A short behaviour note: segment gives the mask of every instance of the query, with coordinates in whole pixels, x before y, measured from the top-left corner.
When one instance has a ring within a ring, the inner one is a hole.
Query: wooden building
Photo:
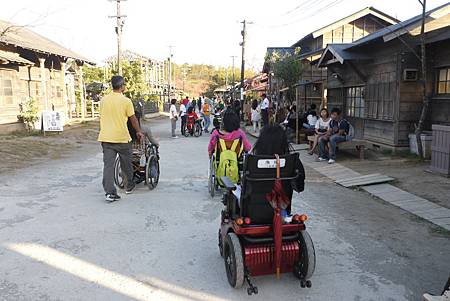
[[[422,102],[420,47],[420,39],[421,15],[383,29],[349,44],[329,44],[322,54],[317,66],[327,69],[328,108],[337,107],[341,108],[345,116],[354,127],[356,137],[367,140],[377,146],[399,149],[409,146],[408,134],[413,133],[421,112]],[[432,100],[431,111],[428,120],[428,128],[431,129],[431,124],[450,124],[450,3],[428,12],[426,17],[427,91]]]
[[[71,116],[70,112],[75,111],[76,99],[78,95],[82,118],[86,110],[84,98],[84,87],[82,77],[82,64],[94,64],[93,62],[74,52],[32,31],[26,27],[17,25],[0,20],[0,132],[17,129],[22,127],[17,118],[20,112],[20,106],[30,98],[34,98],[37,102],[40,111],[45,110],[56,110],[64,113],[66,119]]]
[[[299,58],[303,66],[303,73],[297,86],[297,95],[301,109],[305,110],[310,104],[314,103],[319,107],[325,107],[327,99],[327,75],[326,68],[318,68],[317,63],[328,44],[347,43],[351,43],[368,35],[400,21],[372,7],[367,7],[344,18],[323,27],[305,36],[290,47],[295,48],[300,48],[300,54]]]

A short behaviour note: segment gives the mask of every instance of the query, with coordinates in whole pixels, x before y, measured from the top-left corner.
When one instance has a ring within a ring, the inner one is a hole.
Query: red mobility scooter
[[[304,181],[304,170],[297,152],[282,156],[266,156],[246,155],[244,161],[243,172],[240,186],[235,185],[227,178],[223,176],[222,180],[227,191],[224,195],[223,200],[225,207],[221,214],[221,226],[219,230],[219,252],[224,259],[228,282],[233,288],[240,288],[246,281],[248,285],[247,291],[249,295],[258,293],[257,287],[253,285],[250,277],[264,275],[285,273],[292,272],[300,281],[301,287],[311,287],[310,279],[314,272],[316,263],[314,245],[305,227],[306,215],[291,214],[291,202],[293,191],[303,191]]]

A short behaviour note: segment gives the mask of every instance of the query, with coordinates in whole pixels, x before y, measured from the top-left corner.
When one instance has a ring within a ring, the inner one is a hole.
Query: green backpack
[[[222,184],[221,177],[225,176],[229,178],[232,182],[236,184],[239,180],[238,159],[238,155],[236,151],[240,141],[239,139],[234,140],[232,145],[230,149],[227,149],[225,141],[219,137],[219,141],[221,149],[220,157],[216,172],[217,179]]]

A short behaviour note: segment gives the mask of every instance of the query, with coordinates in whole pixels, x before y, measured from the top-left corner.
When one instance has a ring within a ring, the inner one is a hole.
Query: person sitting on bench
[[[329,128],[326,134],[319,138],[319,148],[320,152],[319,156],[318,161],[328,161],[329,165],[335,163],[336,159],[336,148],[337,144],[346,141],[349,133],[350,127],[349,123],[341,117],[341,110],[338,108],[333,108],[331,112],[331,119],[329,123]],[[329,155],[327,154],[326,147],[329,142]]]

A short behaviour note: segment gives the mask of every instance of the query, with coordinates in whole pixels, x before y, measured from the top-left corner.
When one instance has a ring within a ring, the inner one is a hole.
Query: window
[[[346,108],[347,116],[352,117],[356,117],[363,118],[364,116],[364,110],[365,106],[364,99],[364,90],[365,90],[364,86],[359,86],[361,87],[354,87],[346,88]]]
[[[438,79],[437,90],[437,94],[450,94],[450,68],[444,68],[438,70]]]
[[[12,80],[10,79],[0,78],[0,95],[1,103],[4,105],[12,105],[14,104],[13,99],[13,93]]]

